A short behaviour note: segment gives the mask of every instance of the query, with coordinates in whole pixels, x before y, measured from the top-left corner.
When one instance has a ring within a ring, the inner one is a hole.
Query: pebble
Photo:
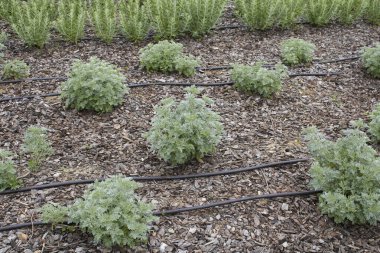
[[[286,211],[288,211],[289,207],[290,206],[286,203],[283,203],[281,207],[281,210]]]

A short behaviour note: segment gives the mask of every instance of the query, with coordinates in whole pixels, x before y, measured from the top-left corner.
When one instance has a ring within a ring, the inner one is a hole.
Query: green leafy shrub
[[[200,63],[199,60],[192,56],[179,56],[181,57],[177,57],[174,61],[175,70],[179,73],[187,77],[188,77],[192,76],[196,74],[196,67],[198,67]]]
[[[367,5],[367,0],[340,0],[337,14],[339,22],[343,23],[344,24],[351,24],[361,17],[365,10]]]
[[[189,25],[187,30],[190,31],[191,35],[197,38],[202,36],[208,33],[212,27],[216,24],[222,13],[226,4],[226,0],[186,0],[184,2],[186,6],[186,11],[189,15]]]
[[[296,65],[304,63],[308,63],[312,61],[313,59],[315,49],[316,49],[315,45],[311,43],[301,39],[297,39],[293,38],[283,41],[281,44],[281,54],[282,60],[285,64],[293,66]]]
[[[145,47],[140,50],[139,53],[140,65],[144,68],[149,71],[172,72],[176,69],[174,63],[177,57],[180,57],[183,53],[183,45],[179,43],[171,42],[165,40],[159,42],[156,44],[149,44]]]
[[[148,224],[156,219],[152,214],[153,206],[143,202],[136,196],[135,191],[140,185],[126,178],[116,176],[101,182],[95,182],[84,194],[83,199],[78,199],[70,208],[68,216],[70,222],[79,224],[80,228],[92,234],[96,243],[103,243],[106,247],[117,246],[123,246],[127,245],[131,247],[147,240],[147,233],[149,229]]]
[[[153,205],[142,202],[134,192],[140,185],[128,178],[118,176],[114,176],[102,182],[97,181],[85,191],[83,198],[77,199],[73,205],[66,207],[58,205],[46,204],[41,209],[42,213],[41,217],[44,222],[49,222],[55,224],[66,222],[78,224],[81,229],[90,233],[94,236],[95,242],[104,244],[106,247],[119,246],[127,246],[132,247],[147,240],[147,233],[149,229],[149,223],[158,219],[152,215]]]
[[[16,172],[12,159],[12,153],[8,151],[1,149],[0,150],[0,191],[3,191],[7,189],[14,189],[20,186],[20,182],[17,178]]]
[[[10,19],[12,27],[18,35],[27,45],[32,46],[36,46],[42,48],[46,44],[49,39],[50,34],[50,30],[52,26],[52,17],[54,2],[53,0],[29,0],[25,2],[23,1],[21,2],[17,0],[11,0],[12,7],[13,11]]]
[[[120,6],[120,21],[122,32],[129,40],[134,41],[141,41],[146,37],[148,33],[150,28],[150,24],[146,10],[144,5],[143,5],[141,0],[131,0],[127,1],[121,1]]]
[[[61,223],[67,222],[68,218],[68,215],[69,207],[66,207],[58,205],[49,204],[45,204],[41,209],[42,214],[41,215],[41,219],[45,222],[51,223],[54,225]]]
[[[365,15],[364,15],[366,19],[367,20],[371,23],[376,25],[380,25],[380,10],[379,12],[380,6],[380,0],[367,0],[367,7],[365,11]]]
[[[375,47],[371,48],[365,48],[361,56],[363,63],[364,67],[369,74],[375,78],[380,78],[380,43],[377,43]]]
[[[202,99],[195,96],[201,92],[193,86],[186,89],[187,93],[184,100],[178,103],[172,98],[165,99],[161,101],[160,105],[155,107],[155,115],[152,120],[152,127],[145,135],[153,150],[157,152],[160,157],[165,161],[174,165],[183,164],[195,158],[198,160],[202,159],[205,155],[214,152],[218,143],[220,142],[223,131],[223,127],[220,121],[220,116],[207,107],[213,101],[204,95]]]
[[[335,222],[340,223],[347,221],[360,224],[366,223],[373,224],[380,220],[380,160],[376,155],[376,151],[370,146],[366,144],[369,140],[365,133],[357,129],[346,130],[343,137],[334,142],[328,140],[314,127],[305,130],[305,138],[308,143],[309,149],[315,161],[312,165],[310,172],[312,179],[311,184],[314,189],[324,190],[319,199],[319,206],[322,212],[333,218]]]
[[[113,107],[122,103],[124,95],[128,92],[128,88],[124,85],[125,78],[114,65],[110,64],[95,57],[92,57],[88,63],[79,60],[75,61],[71,69],[68,80],[62,85],[62,92],[61,96],[64,101],[67,108],[74,108],[78,110],[93,110],[97,112],[108,112],[112,111]]]
[[[252,29],[264,30],[272,28],[276,23],[276,18],[279,12],[280,8],[282,8],[280,1],[276,0],[269,1],[255,0],[237,0],[235,1],[237,12],[237,14],[243,22],[245,24]]]
[[[336,17],[340,2],[340,0],[305,0],[307,1],[305,10],[305,14],[307,21],[311,23],[312,25],[319,26],[327,25],[329,23]]]
[[[371,120],[369,124],[368,123],[369,132],[374,138],[376,142],[380,142],[380,104],[377,104],[375,108],[371,113],[370,116]]]
[[[62,36],[67,40],[71,42],[76,43],[84,36],[84,30],[86,22],[87,15],[86,4],[84,0],[60,0],[58,3],[58,16],[56,21],[56,25],[57,29]]]
[[[187,31],[191,19],[190,15],[186,12],[186,0],[147,0],[143,3],[146,7],[147,13],[154,29],[156,33],[155,35],[156,39],[169,39],[174,38],[178,36]]]
[[[290,28],[294,26],[300,19],[301,17],[304,12],[305,4],[305,0],[279,0],[279,4],[280,8],[278,8],[278,25],[282,28]]]
[[[49,156],[53,154],[53,149],[50,143],[47,138],[46,129],[41,127],[35,126],[31,126],[27,128],[24,137],[23,151],[29,154],[30,158],[28,162],[28,165],[31,171],[36,171]]]
[[[116,15],[116,4],[114,0],[92,0],[90,6],[90,10],[93,26],[94,24],[96,34],[100,39],[106,43],[111,43],[117,32]]]
[[[187,76],[191,76],[195,74],[195,67],[199,66],[199,60],[191,56],[185,56],[183,53],[183,45],[179,43],[171,42],[166,40],[160,42],[156,44],[149,44],[145,47],[140,50],[140,65],[144,68],[149,71],[156,71],[166,73],[177,71],[181,74]]]
[[[3,67],[2,75],[3,79],[20,79],[28,77],[29,75],[30,68],[29,67],[24,61],[18,60],[10,60],[12,61],[7,61]]]
[[[287,68],[281,64],[277,64],[274,69],[267,69],[262,67],[262,63],[260,62],[253,66],[249,66],[238,64],[233,65],[233,68],[231,72],[231,79],[235,82],[234,87],[238,90],[242,92],[251,94],[256,93],[264,97],[269,97],[282,89],[282,79],[287,77]]]

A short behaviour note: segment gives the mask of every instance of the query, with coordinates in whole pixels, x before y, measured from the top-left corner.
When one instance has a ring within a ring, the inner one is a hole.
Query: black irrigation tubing
[[[323,192],[320,190],[311,190],[313,191],[291,192],[284,192],[272,194],[268,194],[248,196],[240,198],[226,200],[224,201],[220,201],[207,204],[189,207],[173,209],[169,210],[157,211],[153,212],[153,215],[160,216],[171,215],[199,210],[217,207],[236,203],[243,202],[251,201],[261,199],[271,199],[289,197],[306,196],[315,195]],[[37,221],[35,222],[9,225],[9,226],[0,227],[0,232],[3,232],[31,227],[52,225],[52,223]],[[72,224],[66,223],[59,223],[62,225],[70,225]]]
[[[279,167],[298,163],[302,162],[306,162],[310,160],[309,158],[300,158],[298,159],[288,160],[284,161],[272,162],[269,163],[250,166],[238,169],[229,169],[220,171],[204,173],[191,174],[187,175],[171,176],[131,176],[130,178],[135,181],[143,182],[150,181],[159,181],[182,180],[196,178],[211,177],[224,175],[228,175],[246,172],[268,168],[273,167]],[[12,190],[8,190],[0,192],[0,196],[24,192],[27,192],[33,190],[38,190],[54,188],[73,185],[77,185],[90,184],[96,181],[102,181],[106,179],[102,178],[100,179],[76,180],[70,181],[58,182],[47,184],[38,185],[22,188]]]
[[[182,87],[191,86],[206,87],[229,86],[234,85],[234,82],[230,82],[208,83],[198,83],[168,82],[161,82],[157,83],[134,83],[127,85],[127,87],[132,88],[138,87],[159,86],[184,86]],[[58,96],[62,93],[48,93],[50,94],[32,95],[23,96],[9,97],[2,98],[1,97],[0,102],[14,101],[15,100],[30,99],[42,97],[51,97]],[[291,73],[288,75],[291,79],[292,77],[309,76],[315,76],[319,77],[326,76],[326,77],[340,75],[340,73],[332,72],[328,72],[326,73]]]
[[[312,62],[315,64],[323,64],[340,62],[345,61],[352,61],[360,59],[360,56],[349,56],[351,57],[346,57],[337,59],[327,60],[318,60]],[[219,66],[201,67],[197,67],[196,69],[201,72],[204,71],[223,70],[227,70],[232,69],[232,66],[230,65],[222,65],[224,66]],[[265,64],[262,66],[267,67],[272,67],[276,65],[274,64]]]
[[[25,79],[9,80],[4,80],[0,81],[0,84],[7,84],[16,83],[32,81],[43,81],[60,80],[67,80],[67,77],[45,77],[41,78],[29,78]]]

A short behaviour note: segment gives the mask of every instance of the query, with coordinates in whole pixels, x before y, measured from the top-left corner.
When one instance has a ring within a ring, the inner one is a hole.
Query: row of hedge
[[[113,38],[120,32],[130,41],[139,41],[144,39],[153,31],[156,39],[172,39],[187,33],[194,37],[199,38],[206,34],[213,28],[224,11],[227,0],[74,0],[0,0],[0,18],[7,20],[18,35],[25,43],[31,46],[42,47],[48,42],[52,28],[56,29],[65,40],[76,43],[84,37],[86,23],[91,23],[98,38],[107,43],[112,42]],[[313,25],[322,26],[335,21],[346,24],[350,24],[362,18],[373,24],[380,25],[380,0],[238,0],[234,0],[236,14],[243,23],[252,29],[265,30],[277,26],[283,28],[291,28],[300,22],[307,22]]]

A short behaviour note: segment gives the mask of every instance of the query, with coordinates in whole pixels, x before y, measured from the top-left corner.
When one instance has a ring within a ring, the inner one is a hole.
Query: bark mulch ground
[[[202,92],[216,101],[212,108],[222,116],[225,133],[216,153],[206,158],[203,163],[194,162],[181,167],[170,167],[151,152],[142,134],[149,129],[154,106],[162,99],[170,96],[181,100],[185,91],[180,87],[159,87],[133,88],[125,98],[124,104],[108,114],[97,114],[64,109],[58,97],[1,103],[0,108],[0,147],[19,153],[25,129],[34,123],[47,128],[55,152],[37,173],[28,173],[25,156],[20,156],[15,162],[25,185],[58,181],[104,177],[117,174],[136,175],[175,175],[211,171],[308,156],[307,150],[301,136],[302,128],[314,124],[332,139],[340,137],[340,131],[348,127],[349,121],[361,118],[367,119],[367,114],[379,100],[379,80],[372,79],[363,72],[360,61],[318,64],[290,70],[294,72],[341,72],[339,77],[299,77],[286,80],[282,92],[271,99],[241,94],[232,87],[205,88]],[[147,244],[132,250],[123,249],[132,252],[317,252],[380,252],[380,226],[337,225],[318,211],[316,196],[278,199],[274,201],[261,200],[160,218],[152,227]],[[251,64],[257,61],[278,62],[280,42],[293,36],[311,41],[317,46],[316,59],[333,59],[358,54],[363,46],[373,45],[379,40],[380,28],[363,23],[358,23],[347,28],[336,24],[319,29],[304,25],[285,31],[252,32],[245,29],[234,29],[214,31],[200,40],[185,38],[178,39],[188,52],[202,59],[203,66],[237,63]],[[310,162],[278,169],[271,169],[235,175],[173,182],[144,183],[138,193],[144,200],[153,202],[158,210],[203,204],[209,202],[250,195],[310,189],[308,172]],[[26,47],[12,35],[6,57],[24,59],[31,67],[31,77],[65,76],[74,59],[85,59],[95,56],[120,66],[130,82],[163,81],[194,82],[220,82],[229,80],[229,71],[207,71],[190,78],[146,72],[138,68],[138,50],[149,42],[134,44],[118,38],[110,46],[94,40],[81,42],[77,45],[61,42],[51,42],[42,50]],[[93,244],[91,237],[79,231],[71,233],[45,227],[0,233],[0,252],[110,252],[111,250]],[[39,219],[39,207],[48,202],[68,204],[81,195],[86,186],[72,186],[6,196],[1,196],[0,226]],[[60,82],[30,82],[1,86],[0,94],[13,96],[59,92]],[[220,23],[225,24],[229,19],[228,14]],[[10,29],[2,23],[1,28]]]

